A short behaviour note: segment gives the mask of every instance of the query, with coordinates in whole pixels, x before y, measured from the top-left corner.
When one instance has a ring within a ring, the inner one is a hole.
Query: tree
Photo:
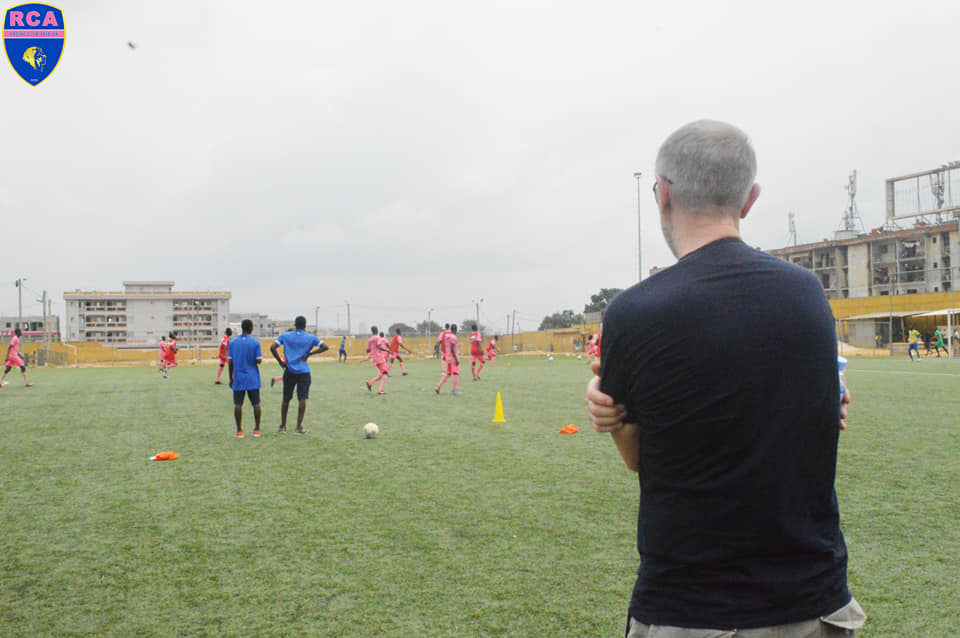
[[[583,313],[600,312],[604,312],[610,301],[624,290],[617,288],[601,288],[598,294],[591,295],[591,299],[590,303],[586,304]]]
[[[567,309],[545,317],[537,330],[543,330],[565,328],[569,328],[575,325],[584,323],[584,318],[582,314],[575,314],[572,309]]]
[[[437,336],[443,329],[443,327],[431,320],[428,325],[426,321],[417,323],[415,333],[421,335],[428,335]]]
[[[486,327],[482,324],[478,323],[475,318],[468,318],[457,324],[458,328],[458,334],[468,334],[472,332],[472,328],[473,324],[478,324],[478,330],[482,333],[486,332]]]
[[[416,331],[416,329],[402,322],[398,322],[391,325],[385,333],[387,335],[391,335],[395,334],[395,330],[399,328],[403,334],[409,335],[413,335]]]

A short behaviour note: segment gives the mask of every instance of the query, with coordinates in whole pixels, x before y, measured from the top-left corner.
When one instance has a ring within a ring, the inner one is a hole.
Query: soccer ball
[[[379,431],[379,427],[374,423],[370,422],[363,426],[363,432],[366,438],[370,439],[374,438],[378,435]]]
[[[551,355],[548,356],[548,361],[554,361],[554,357]]]

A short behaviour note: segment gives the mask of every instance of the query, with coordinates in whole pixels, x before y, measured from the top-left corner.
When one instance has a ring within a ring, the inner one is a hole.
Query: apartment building
[[[960,236],[957,219],[949,222],[931,224],[920,221],[911,229],[884,231],[876,228],[869,234],[771,250],[771,254],[812,271],[820,280],[829,299],[872,296],[916,294],[951,291],[960,275]]]
[[[123,291],[76,291],[64,293],[66,312],[64,334],[66,341],[90,341],[122,347],[151,347],[157,345],[163,336],[174,330],[181,345],[215,346],[224,330],[229,326],[229,312],[230,292],[175,291],[173,281],[123,281]]]

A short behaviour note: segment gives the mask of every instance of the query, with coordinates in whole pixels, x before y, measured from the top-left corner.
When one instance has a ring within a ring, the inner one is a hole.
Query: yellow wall
[[[955,296],[950,292],[870,297],[864,297],[830,300],[830,305],[836,318],[841,319],[848,317],[872,313],[887,312],[891,310],[891,298],[893,311],[911,311],[922,312],[954,307]]]
[[[92,342],[75,342],[67,344],[58,342],[50,345],[50,364],[55,365],[78,366],[99,365],[155,365],[159,359],[158,348],[140,349],[115,348]],[[552,351],[558,353],[575,353],[575,342],[579,339],[581,343],[580,353],[584,351],[586,339],[599,329],[599,325],[586,325],[569,329],[501,335],[497,348],[499,354],[524,353],[540,353]],[[181,343],[177,358],[180,365],[216,364],[218,348],[202,348],[198,350]],[[404,345],[412,351],[413,358],[428,358],[433,356],[433,348],[437,338],[433,337],[404,337]],[[347,338],[347,355],[352,359],[365,359],[367,338]],[[340,341],[340,336],[321,336],[331,350],[311,360],[337,360]],[[44,348],[42,343],[26,342],[23,346],[23,351],[30,356],[30,365],[37,365],[37,353]],[[265,362],[274,361],[269,349],[275,339],[260,339]],[[459,338],[460,354],[469,354],[468,334],[460,333]],[[485,346],[492,335],[484,335]]]

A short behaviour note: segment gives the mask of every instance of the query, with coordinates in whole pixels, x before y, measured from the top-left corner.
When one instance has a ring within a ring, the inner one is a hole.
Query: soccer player
[[[338,363],[342,363],[347,361],[346,340],[346,336],[343,336],[340,343],[338,355]]]
[[[459,357],[457,351],[457,328],[456,324],[449,324],[449,330],[444,338],[444,342],[442,348],[445,354],[446,360],[446,369],[434,393],[439,395],[440,389],[449,377],[453,376],[452,387],[452,396],[460,396],[457,388],[459,377]]]
[[[219,346],[218,354],[219,358],[219,367],[216,378],[215,384],[221,384],[221,377],[224,367],[228,360],[228,354],[230,342],[230,337],[232,334],[232,328],[227,328]]]
[[[243,438],[242,421],[242,407],[245,394],[249,398],[254,411],[255,425],[253,436],[258,439],[261,435],[260,428],[261,416],[260,393],[261,382],[259,366],[262,361],[262,354],[260,341],[252,337],[253,323],[249,318],[241,322],[242,334],[228,343],[229,381],[233,391],[234,411],[237,438]],[[229,337],[232,331],[228,328],[226,337]]]
[[[593,334],[589,339],[589,344],[587,353],[590,358],[590,362],[592,363],[600,358],[600,334]]]
[[[407,376],[408,373],[405,370],[403,360],[400,354],[400,348],[402,348],[408,353],[412,353],[407,347],[403,345],[403,341],[400,328],[395,328],[395,334],[390,341],[389,350],[389,355],[391,366],[394,360],[399,363],[402,372],[402,376]]]
[[[164,355],[164,367],[165,365],[164,377],[166,378],[169,369],[179,366],[176,357],[178,350],[175,337],[176,333],[170,331]]]
[[[167,339],[166,335],[162,335],[159,347],[159,351],[158,372],[161,374],[162,378],[168,378],[166,366],[166,361]]]
[[[486,350],[486,359],[492,366],[497,356],[496,345],[498,338],[497,334],[493,336],[488,343]]]
[[[314,354],[321,354],[329,349],[317,336],[305,332],[306,320],[305,316],[296,316],[293,330],[288,331],[279,336],[269,349],[284,371],[283,380],[283,396],[281,406],[281,424],[277,433],[287,433],[286,424],[289,405],[295,388],[298,400],[298,412],[296,434],[305,434],[302,424],[305,413],[311,381],[311,374],[307,359]],[[284,357],[279,354],[279,346],[284,347]]]
[[[919,344],[920,332],[915,329],[911,329],[908,333],[909,337],[908,354],[911,360],[914,360],[913,353],[916,352],[916,361],[920,362]]]
[[[941,331],[938,326],[935,331],[934,335],[935,341],[935,347],[938,359],[941,357],[940,353],[940,349],[943,349],[945,354],[949,357],[949,353],[946,348],[943,340],[943,336]]]
[[[368,355],[378,372],[377,376],[365,382],[368,391],[372,391],[372,386],[375,382],[380,381],[377,395],[384,395],[383,389],[389,372],[389,367],[388,358],[389,350],[386,344],[386,340],[379,334],[376,325],[371,328],[372,335],[368,340],[367,352],[368,350]]]
[[[444,330],[438,335],[438,345],[439,347],[438,352],[441,364],[441,374],[443,374],[445,370],[446,353],[445,352],[445,339],[450,331],[450,324],[446,323],[444,326]],[[437,352],[436,348],[434,352]]]
[[[22,332],[20,328],[16,328],[9,344],[6,359],[6,367],[0,379],[0,387],[7,384],[5,380],[8,373],[14,367],[19,367],[23,376],[25,387],[32,387],[32,385],[27,379],[25,362],[20,355],[20,339]]]
[[[473,331],[469,337],[470,345],[470,353],[472,380],[476,381],[480,380],[480,373],[484,366],[486,359],[483,353],[482,340],[481,334],[478,330],[478,325],[474,323],[472,326]],[[476,367],[477,360],[480,362],[480,366],[479,371]]]

